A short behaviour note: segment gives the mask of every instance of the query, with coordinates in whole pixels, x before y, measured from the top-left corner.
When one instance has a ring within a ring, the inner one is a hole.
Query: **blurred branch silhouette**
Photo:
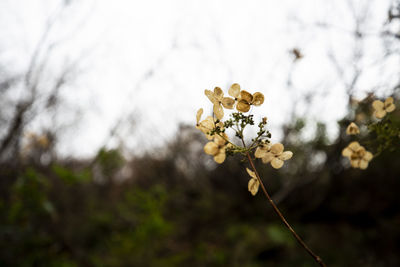
[[[65,61],[64,65],[59,72],[49,71],[52,67],[51,61],[57,51],[57,49],[63,45],[63,41],[52,38],[52,34],[55,26],[61,19],[64,14],[69,12],[68,8],[72,3],[72,1],[61,1],[57,9],[50,15],[45,24],[39,39],[33,50],[28,62],[26,70],[20,74],[9,77],[5,71],[0,79],[0,95],[4,102],[13,103],[13,105],[2,105],[0,114],[8,114],[1,117],[1,123],[3,131],[0,136],[0,161],[12,161],[17,164],[21,147],[21,141],[24,136],[26,127],[36,119],[41,119],[46,114],[54,119],[54,116],[57,111],[56,107],[60,104],[61,92],[65,85],[73,79],[79,65],[84,59],[82,56],[71,62]],[[42,131],[52,137],[54,143],[57,130],[54,123]],[[48,148],[50,149],[55,145],[52,143]],[[8,109],[14,109],[11,113]]]

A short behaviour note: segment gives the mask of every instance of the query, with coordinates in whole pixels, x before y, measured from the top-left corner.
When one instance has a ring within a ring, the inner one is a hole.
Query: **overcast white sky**
[[[399,57],[390,58],[383,63],[379,61],[385,51],[379,34],[386,20],[390,0],[336,1],[305,0],[301,1],[235,1],[231,0],[207,1],[181,0],[170,1],[160,0],[141,1],[123,0],[114,1],[90,0],[71,1],[70,7],[58,14],[61,1],[49,0],[0,0],[0,62],[9,67],[10,72],[23,73],[50,17],[57,17],[57,22],[49,33],[48,42],[60,41],[60,45],[55,51],[50,63],[52,72],[62,68],[64,63],[79,59],[79,70],[64,95],[71,107],[77,105],[85,110],[78,125],[66,130],[61,148],[64,152],[88,156],[103,143],[109,129],[119,117],[134,111],[137,126],[124,139],[136,151],[152,145],[156,145],[174,135],[179,122],[194,123],[196,110],[201,107],[211,111],[211,104],[204,95],[204,90],[219,86],[226,91],[231,83],[238,82],[245,90],[263,92],[266,98],[264,106],[254,111],[258,117],[268,116],[275,140],[280,138],[278,127],[288,120],[293,107],[299,116],[305,115],[313,122],[320,120],[328,123],[331,133],[335,133],[337,119],[344,115],[347,100],[344,86],[328,54],[333,53],[343,70],[345,79],[349,82],[354,74],[354,51],[362,51],[363,55],[358,64],[364,71],[356,85],[356,95],[361,98],[373,88],[381,97],[390,94],[390,84],[398,83]],[[358,17],[366,13],[367,18],[361,26],[361,30],[366,34],[363,44],[357,44],[352,33],[355,28],[353,9]],[[299,48],[305,56],[294,65],[289,51],[294,47]],[[307,93],[315,97],[310,107],[299,101],[300,97]],[[287,79],[292,70],[293,88],[287,87]],[[329,28],[318,25],[329,24]]]

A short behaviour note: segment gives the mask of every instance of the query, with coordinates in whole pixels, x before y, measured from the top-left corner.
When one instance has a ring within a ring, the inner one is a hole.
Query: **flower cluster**
[[[394,99],[391,97],[389,97],[383,102],[379,100],[375,100],[372,104],[373,107],[375,111],[374,112],[374,116],[379,119],[382,119],[386,114],[394,111],[395,109]]]
[[[342,155],[345,157],[349,158],[352,167],[355,168],[365,169],[367,168],[369,163],[372,159],[373,158],[373,154],[372,153],[368,151],[356,141],[354,141],[349,144],[344,150],[343,148]]]
[[[387,142],[387,140],[394,136],[396,138],[400,137],[397,129],[391,129],[390,121],[386,121],[385,116],[389,113],[393,112],[396,107],[394,103],[394,99],[392,97],[388,97],[384,102],[377,100],[373,101],[372,105],[373,111],[374,109],[373,116],[377,119],[381,120],[368,126],[370,133],[377,133],[375,137],[376,140],[384,139],[387,144],[379,145],[378,148],[378,152],[382,151],[385,148],[390,146],[390,142]],[[372,153],[368,151],[356,141],[350,143],[347,147],[342,150],[342,155],[350,160],[351,166],[354,168],[366,169],[369,163],[374,157]],[[356,135],[360,134],[360,130],[358,126],[352,121],[348,126],[346,130],[346,135]]]
[[[215,87],[213,91],[209,90],[205,90],[205,94],[213,105],[213,116],[207,116],[203,121],[201,118],[203,114],[203,108],[199,109],[196,115],[196,128],[204,134],[209,141],[204,147],[204,152],[209,155],[213,156],[215,162],[220,164],[224,162],[227,156],[238,153],[246,157],[251,161],[251,155],[255,150],[254,157],[259,158],[266,164],[270,163],[273,168],[278,169],[282,167],[285,161],[291,158],[293,154],[291,151],[284,151],[284,146],[279,143],[271,145],[269,140],[271,133],[265,129],[267,122],[266,116],[258,123],[258,129],[257,136],[251,139],[251,144],[247,144],[244,135],[244,130],[246,126],[251,126],[255,125],[253,115],[244,115],[250,110],[251,106],[261,106],[264,102],[264,95],[259,92],[251,93],[245,90],[242,90],[239,84],[235,83],[230,86],[228,93],[229,96],[225,96],[224,93],[220,87]],[[261,182],[254,171],[246,169],[251,178],[248,185],[249,192],[254,195],[258,192],[258,188]],[[233,130],[235,135],[240,141],[242,145],[238,145],[229,139],[228,135],[224,132],[229,129]],[[228,119],[223,121],[225,108],[231,110],[235,109],[239,112],[231,112]]]
[[[290,159],[293,155],[294,154],[290,151],[284,151],[284,147],[281,143],[277,143],[273,145],[272,146],[268,144],[263,144],[258,147],[257,148],[255,152],[255,157],[257,158],[261,158],[263,163],[270,163],[273,168],[277,169],[281,168],[286,160]]]

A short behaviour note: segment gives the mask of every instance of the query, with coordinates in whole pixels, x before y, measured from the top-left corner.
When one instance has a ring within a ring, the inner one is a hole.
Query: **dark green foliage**
[[[163,148],[158,148],[156,156],[144,155],[128,161],[116,150],[101,150],[92,161],[60,161],[44,166],[34,163],[13,167],[1,165],[0,236],[0,266],[243,266],[317,266],[282,225],[261,193],[253,198],[247,190],[248,175],[245,170],[246,164],[235,155],[218,167],[202,150],[206,138],[191,127],[181,127],[176,138]],[[328,266],[400,266],[400,232],[398,228],[400,215],[400,178],[399,151],[386,151],[373,160],[366,171],[347,169],[348,162],[339,155],[349,140],[341,138],[330,143],[323,124],[318,124],[314,137],[303,141],[301,137],[306,121],[299,119],[285,127],[285,147],[294,152],[294,156],[279,172],[258,162],[257,167],[268,189],[292,225],[315,252],[322,256]],[[342,133],[348,123],[345,119],[341,124]],[[397,128],[400,122],[391,120]],[[129,169],[124,176],[121,169]]]

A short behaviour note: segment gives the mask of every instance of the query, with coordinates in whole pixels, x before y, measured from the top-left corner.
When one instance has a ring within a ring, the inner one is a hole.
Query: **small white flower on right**
[[[345,157],[349,158],[352,167],[355,168],[365,169],[368,167],[369,163],[373,158],[373,154],[372,153],[368,151],[356,141],[350,143],[347,147],[343,149],[342,154]]]
[[[386,114],[394,111],[396,107],[395,106],[394,101],[392,97],[389,97],[383,102],[379,100],[375,100],[372,104],[373,107],[375,111],[374,112],[374,116],[379,119],[383,118]]]

